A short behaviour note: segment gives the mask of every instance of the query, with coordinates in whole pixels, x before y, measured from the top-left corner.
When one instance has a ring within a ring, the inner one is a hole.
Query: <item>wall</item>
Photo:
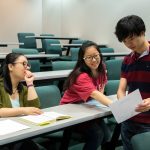
[[[41,33],[42,31],[42,0],[1,0],[0,5],[0,21],[1,19],[0,28],[0,42],[18,42],[17,35],[18,32],[28,32]],[[11,51],[12,48],[15,47],[19,47],[17,46],[10,46],[7,48],[0,48],[0,52],[4,52]]]
[[[119,43],[114,34],[115,26],[118,20],[123,17],[127,15],[134,14],[141,16],[145,22],[147,27],[147,38],[150,39],[150,29],[148,28],[150,25],[149,9],[150,1],[148,0],[92,0],[55,0],[58,2],[54,2],[53,0],[43,0],[43,1],[46,5],[47,6],[43,8],[43,13],[47,18],[47,23],[44,24],[43,28],[46,33],[46,31],[54,33],[55,32],[60,35],[65,36],[74,36],[92,40],[97,42],[98,43],[103,43],[115,48],[115,51],[127,51],[127,48],[120,43]],[[54,20],[55,17],[55,22]]]
[[[60,36],[62,31],[62,21],[61,23],[62,19],[62,0],[43,0],[43,18],[42,16],[43,20],[42,19],[43,23],[43,33],[47,33],[54,34]]]
[[[142,17],[145,22],[147,27],[147,31],[146,33],[147,39],[150,39],[150,29],[148,28],[150,25],[149,9],[150,1],[148,0],[102,0],[41,0],[1,0],[0,7],[0,17],[1,21],[0,28],[0,42],[17,42],[17,32],[33,32],[37,34],[44,33],[52,33],[59,36],[74,36],[86,39],[92,40],[98,43],[103,43],[115,48],[115,51],[123,51],[128,50],[120,43],[119,43],[114,34],[114,29],[117,22],[121,17],[131,14],[136,14]],[[0,48],[0,52],[7,50],[11,50],[11,48],[17,46],[10,46],[7,48]]]

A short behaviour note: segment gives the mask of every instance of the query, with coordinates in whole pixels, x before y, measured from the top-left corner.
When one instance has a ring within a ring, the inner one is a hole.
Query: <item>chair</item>
[[[71,57],[70,56],[66,56],[62,55],[62,50],[60,41],[56,39],[43,39],[43,49],[45,49],[45,53],[48,54],[59,54],[60,55],[59,59],[58,58],[58,57],[54,60],[72,60],[71,59]],[[59,44],[57,45],[51,45],[53,44]]]
[[[12,51],[13,53],[17,53],[30,54],[38,54],[39,53],[38,50],[34,49],[30,49],[22,48],[13,48]]]
[[[30,54],[38,54],[39,53],[38,50],[34,49],[30,49],[20,48],[13,48],[12,51],[14,53]],[[31,71],[34,72],[40,72],[40,61],[38,60],[28,60],[31,65]]]
[[[71,60],[73,61],[77,61],[78,57],[79,49],[81,48],[71,48],[70,50]]]
[[[113,48],[103,47],[104,48],[100,48],[100,50],[102,54],[105,53],[114,53],[114,49]],[[104,61],[112,59],[115,59],[115,57],[107,57],[103,58]]]
[[[73,69],[75,67],[76,63],[76,61],[53,61],[52,64],[52,70],[64,70]]]
[[[103,145],[103,149],[115,149],[116,146],[118,146],[122,145],[122,143],[120,139],[119,140],[120,132],[120,124],[117,124],[117,123],[114,117],[112,116],[108,117],[105,120],[105,121],[108,126],[110,130],[110,134],[111,140],[105,144]],[[117,93],[118,88],[120,80],[119,79],[117,80],[108,80],[108,81],[105,87],[104,91],[105,95],[110,96],[108,95],[113,95]]]
[[[24,43],[24,45],[19,45],[19,48],[34,49],[36,49],[40,52],[42,52],[42,49],[41,48],[37,48],[36,39],[34,37],[28,38],[25,36],[35,36],[35,34],[33,33],[20,32],[22,33],[18,33],[17,35],[19,43]]]
[[[36,48],[34,49],[38,48],[36,46],[36,41],[34,37],[32,38],[26,38],[26,36],[35,36],[35,34],[33,33],[19,33],[17,34],[19,43],[24,43],[24,45],[19,45],[19,48]]]
[[[107,95],[107,96],[116,94],[117,92],[120,80],[108,80],[107,84],[106,84],[105,88],[104,92],[105,90],[105,95]]]
[[[59,105],[60,99],[61,99],[61,95],[59,90],[57,86],[55,85],[47,85],[45,86],[41,86],[35,87],[37,93],[40,100],[41,106],[41,108],[45,108]]]
[[[115,59],[111,60],[108,60],[105,62],[107,71],[107,74],[108,80],[119,80],[120,78],[121,69],[122,61],[124,60],[120,59]]]
[[[72,40],[71,44],[82,44],[87,40],[79,39],[77,40]]]
[[[57,86],[55,85],[48,85],[44,86],[41,86],[35,87],[37,94],[40,100],[41,107],[42,109],[45,108],[51,107],[59,105],[60,99],[61,99],[61,95],[59,90]],[[61,139],[63,136],[63,131],[61,130],[62,131],[55,132],[51,134],[48,134],[39,138],[36,138],[33,140],[40,144],[45,146],[46,144],[47,148],[50,144],[52,138],[56,143],[56,141],[60,143]]]
[[[43,33],[39,35],[42,36],[50,36],[51,37],[52,36],[53,38],[54,34],[51,34]],[[42,49],[43,52],[45,52],[44,45],[44,39],[41,39]]]
[[[104,48],[100,48],[101,53],[114,53],[114,49],[113,48],[103,47]]]
[[[150,148],[150,132],[146,132],[138,134],[137,134],[132,137],[131,140],[132,145],[133,149],[134,150],[149,150]]]
[[[75,67],[76,63],[76,61],[53,61],[52,64],[52,70],[64,70],[73,69]],[[65,80],[57,80],[59,81],[54,81],[53,84],[57,85],[62,93],[63,87],[63,85]]]

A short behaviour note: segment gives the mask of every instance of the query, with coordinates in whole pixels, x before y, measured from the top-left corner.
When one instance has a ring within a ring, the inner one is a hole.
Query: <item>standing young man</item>
[[[150,131],[150,46],[149,42],[145,39],[145,32],[146,30],[145,25],[142,19],[138,16],[134,15],[130,15],[123,18],[119,20],[116,26],[116,30],[115,33],[119,41],[124,43],[126,47],[127,47],[133,51],[127,56],[124,59],[121,70],[121,75],[120,82],[117,94],[118,98],[119,99],[125,96],[126,94],[126,90],[128,87],[128,93],[130,93],[135,90],[139,88],[143,101],[143,102],[137,106],[136,107],[136,111],[141,112],[141,113],[122,123],[121,129],[121,133],[123,144],[124,150],[132,150],[132,146],[130,141],[132,136],[139,133]]]

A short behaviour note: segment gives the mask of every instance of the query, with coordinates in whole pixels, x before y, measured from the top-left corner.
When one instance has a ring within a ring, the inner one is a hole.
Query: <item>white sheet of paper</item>
[[[4,120],[0,121],[0,136],[11,133],[15,132],[29,128],[30,128],[30,127],[17,122],[9,119]]]
[[[117,101],[116,101],[109,106],[117,122],[120,123],[140,113],[135,111],[135,107],[140,103],[142,102],[142,98],[140,93],[138,89],[136,90],[124,97],[124,98]]]

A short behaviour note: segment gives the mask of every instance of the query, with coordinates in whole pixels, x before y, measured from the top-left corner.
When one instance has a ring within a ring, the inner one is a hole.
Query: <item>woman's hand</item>
[[[23,111],[23,114],[26,115],[38,115],[43,113],[41,109],[34,107],[22,107]]]
[[[33,73],[28,70],[26,70],[25,73],[25,77],[24,78],[26,82],[27,85],[32,84],[33,84],[34,77]]]
[[[145,99],[141,102],[143,103],[141,103],[136,107],[135,111],[140,112],[145,112],[150,110],[150,98],[146,98],[148,99]]]

